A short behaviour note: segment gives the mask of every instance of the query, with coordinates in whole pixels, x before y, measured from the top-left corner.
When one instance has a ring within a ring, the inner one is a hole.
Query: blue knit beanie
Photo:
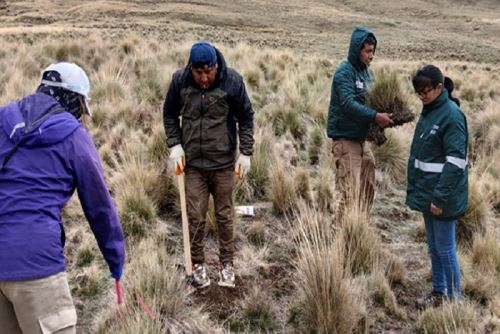
[[[217,63],[217,57],[215,48],[212,45],[205,41],[200,41],[202,42],[195,43],[192,47],[190,52],[190,56],[189,63],[193,68],[201,68],[205,66],[211,67]]]

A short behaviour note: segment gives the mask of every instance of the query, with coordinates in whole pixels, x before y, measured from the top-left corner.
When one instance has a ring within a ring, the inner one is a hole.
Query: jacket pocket
[[[77,320],[77,316],[75,308],[70,308],[66,309],[63,309],[43,317],[39,318],[39,323],[43,334],[52,334],[64,329],[76,326]]]

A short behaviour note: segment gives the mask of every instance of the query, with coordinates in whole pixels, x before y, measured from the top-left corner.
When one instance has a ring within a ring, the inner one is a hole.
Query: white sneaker
[[[193,286],[199,289],[204,288],[209,286],[211,282],[206,270],[205,266],[202,264],[196,264],[194,265],[193,278]]]
[[[224,263],[223,267],[219,274],[220,275],[220,279],[218,283],[219,286],[231,287],[234,288],[235,286],[235,276],[233,267],[231,263],[227,262],[228,263]]]

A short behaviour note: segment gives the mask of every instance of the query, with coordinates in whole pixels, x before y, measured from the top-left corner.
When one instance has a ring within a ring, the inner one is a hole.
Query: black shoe
[[[433,291],[421,298],[417,299],[416,304],[416,308],[420,310],[424,310],[428,308],[429,307],[438,307],[442,305],[445,300],[447,300],[447,297],[442,293],[434,291]]]

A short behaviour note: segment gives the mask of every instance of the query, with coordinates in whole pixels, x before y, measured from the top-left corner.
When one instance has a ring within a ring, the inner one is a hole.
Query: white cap
[[[52,64],[47,67],[43,72],[52,71],[58,72],[61,77],[62,82],[55,82],[48,80],[42,80],[41,84],[57,87],[61,87],[68,90],[79,94],[83,96],[88,114],[91,116],[90,108],[88,103],[90,99],[89,96],[90,86],[88,77],[83,69],[79,66],[73,63],[65,62],[58,63]]]

